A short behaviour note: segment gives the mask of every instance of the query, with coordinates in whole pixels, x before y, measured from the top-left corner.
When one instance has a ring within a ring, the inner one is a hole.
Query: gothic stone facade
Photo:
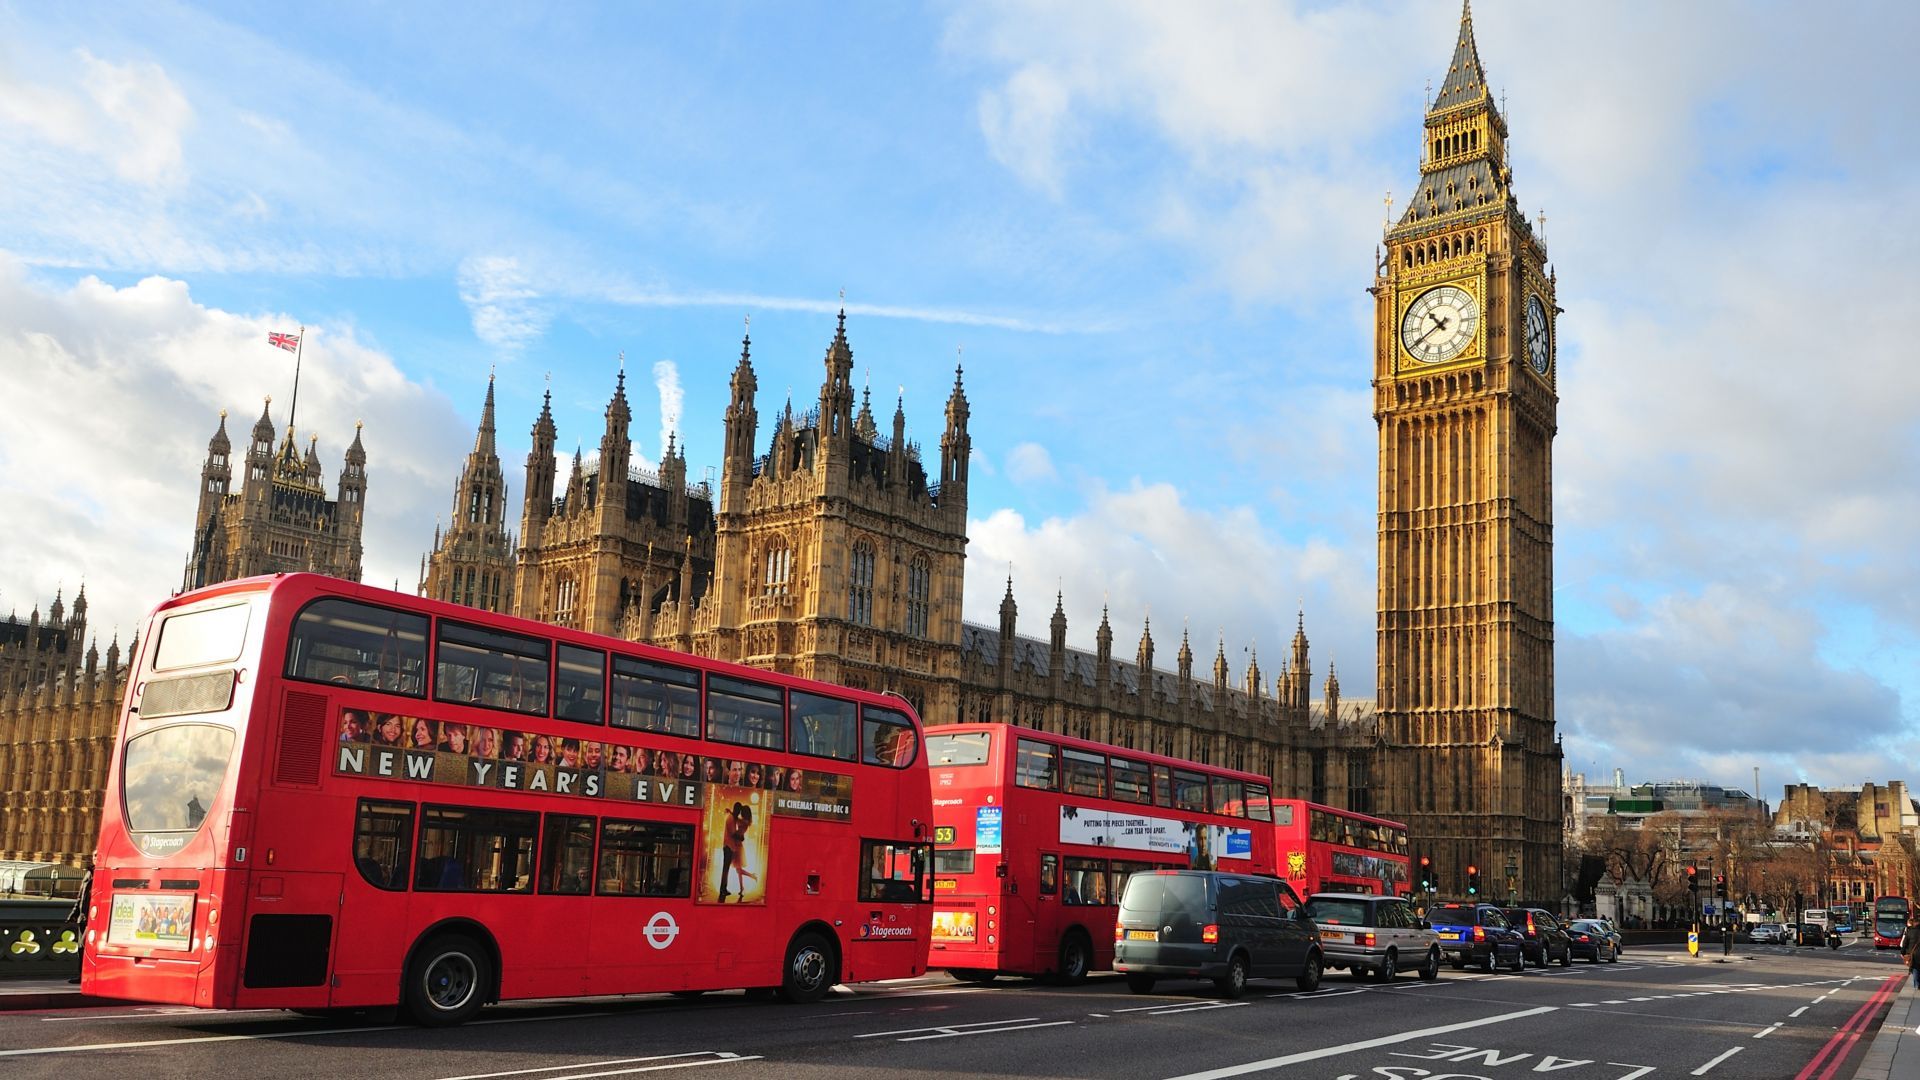
[[[88,644],[84,652],[87,602],[83,588],[68,614],[57,595],[44,621],[37,606],[26,623],[12,617],[0,624],[0,859],[82,865],[97,841],[108,761],[126,681],[117,640],[108,646],[103,667],[97,644]]]
[[[1294,659],[1267,692],[1255,658],[1240,685],[1232,685],[1222,644],[1210,680],[1196,677],[1185,640],[1176,672],[1154,667],[1150,632],[1131,664],[1111,658],[1111,628],[1103,621],[1095,654],[1065,647],[1066,619],[1057,599],[1050,644],[1018,637],[1010,583],[999,629],[963,623],[961,612],[965,564],[970,410],[959,371],[946,404],[936,473],[930,473],[919,445],[907,438],[904,404],[897,402],[889,435],[879,430],[868,395],[851,387],[853,356],[842,312],[826,352],[818,402],[798,414],[788,401],[761,444],[750,341],[743,341],[727,407],[720,497],[704,530],[706,507],[684,487],[684,457],[670,456],[658,483],[637,481],[649,504],[663,507],[669,519],[591,511],[593,469],[577,465],[567,498],[550,501],[537,487],[552,447],[551,417],[545,409],[535,426],[516,606],[523,615],[646,640],[671,648],[845,685],[901,693],[932,724],[986,719],[1095,738],[1271,775],[1282,792],[1369,809],[1374,749],[1371,703],[1341,703],[1331,671],[1324,703],[1309,703],[1310,671],[1304,630],[1296,634]],[[598,460],[625,460],[626,405],[617,391]],[[570,559],[571,581],[601,581],[592,592],[563,592],[550,569]],[[549,587],[552,605],[528,603],[530,575]],[[536,531],[533,517],[550,507],[554,514]]]
[[[183,589],[197,588],[236,578],[284,572],[310,571],[358,581],[361,577],[363,516],[367,481],[365,455],[358,424],[340,475],[337,499],[327,499],[316,437],[312,438],[303,460],[290,422],[284,442],[276,453],[269,399],[253,429],[240,492],[231,492],[231,449],[223,409],[202,470],[192,549],[183,578]]]
[[[456,486],[452,514],[444,534],[437,527],[432,554],[423,557],[417,590],[420,595],[499,613],[511,612],[514,580],[514,537],[505,529],[505,505],[507,490],[496,449],[494,383],[490,376],[479,429]]]
[[[1557,412],[1553,285],[1543,240],[1528,224],[1511,192],[1506,122],[1494,105],[1474,42],[1470,13],[1464,12],[1451,67],[1426,116],[1420,180],[1402,218],[1386,232],[1386,252],[1372,289],[1377,305],[1373,389],[1379,436],[1378,716],[1384,747],[1379,789],[1387,815],[1407,822],[1414,850],[1432,856],[1444,888],[1458,889],[1469,863],[1498,878],[1513,863],[1520,896],[1548,897],[1558,889],[1562,840],[1561,753],[1554,731],[1551,451]]]

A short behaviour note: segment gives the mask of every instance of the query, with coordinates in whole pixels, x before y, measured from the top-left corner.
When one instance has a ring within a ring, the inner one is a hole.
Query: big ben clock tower
[[[1506,123],[1491,96],[1474,41],[1470,10],[1463,7],[1458,39],[1444,82],[1425,115],[1419,182],[1400,219],[1389,227],[1373,290],[1377,303],[1373,390],[1379,441],[1378,709],[1382,744],[1377,795],[1387,814],[1408,823],[1413,851],[1433,858],[1440,892],[1463,895],[1468,866],[1478,866],[1486,899],[1557,899],[1562,841],[1561,760],[1554,730],[1552,583],[1552,449],[1557,409],[1554,281],[1542,239],[1528,224],[1511,192]]]

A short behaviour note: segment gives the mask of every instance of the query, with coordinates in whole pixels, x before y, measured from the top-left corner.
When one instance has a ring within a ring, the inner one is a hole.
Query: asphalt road
[[[478,1021],[453,1031],[309,1020],[277,1012],[224,1013],[133,1007],[0,1014],[0,1076],[190,1078],[392,1077],[413,1080],[574,1080],[694,1071],[704,1080],[1028,1077],[1202,1078],[1275,1075],[1323,1080],[1499,1080],[1637,1080],[1703,1076],[1715,1080],[1789,1080],[1803,1074],[1811,1080],[1848,1080],[1885,1009],[1871,1000],[1900,970],[1895,956],[1852,945],[1838,952],[1745,945],[1729,964],[1671,949],[1632,950],[1619,963],[1486,976],[1446,971],[1431,985],[1406,974],[1389,988],[1333,974],[1316,994],[1300,995],[1290,983],[1256,984],[1240,1001],[1223,1001],[1202,983],[1167,983],[1163,993],[1135,997],[1112,975],[1069,989],[1007,979],[982,989],[936,978],[844,990],[818,1005],[797,1007],[721,993],[694,1001],[660,997],[505,1005],[486,1010]]]

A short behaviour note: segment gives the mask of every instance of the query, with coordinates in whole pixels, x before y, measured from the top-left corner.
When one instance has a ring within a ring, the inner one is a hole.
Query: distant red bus
[[[1273,801],[1272,814],[1280,873],[1303,898],[1317,892],[1356,892],[1387,896],[1410,896],[1413,889],[1406,827],[1401,823],[1300,800],[1285,799]]]
[[[489,1000],[772,987],[791,1000],[816,1000],[837,982],[912,976],[922,972],[931,916],[931,813],[918,719],[901,699],[814,683],[308,574],[237,580],[164,602],[144,624],[112,764],[98,849],[81,985],[92,996],[210,1007],[315,1010],[400,1006],[425,1025],[459,1023]]]
[[[1265,817],[1270,795],[1268,778],[1001,724],[938,725],[927,736],[935,831],[935,905],[929,965],[978,982],[1002,974],[1049,975],[1069,983],[1111,966],[1117,902],[1129,874],[1211,860],[1220,869],[1273,873],[1273,836]]]

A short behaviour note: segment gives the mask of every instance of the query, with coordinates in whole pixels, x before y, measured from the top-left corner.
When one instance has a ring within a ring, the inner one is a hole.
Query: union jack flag
[[[299,335],[295,334],[276,332],[270,332],[268,336],[269,344],[283,349],[287,351],[296,351],[299,344]]]

